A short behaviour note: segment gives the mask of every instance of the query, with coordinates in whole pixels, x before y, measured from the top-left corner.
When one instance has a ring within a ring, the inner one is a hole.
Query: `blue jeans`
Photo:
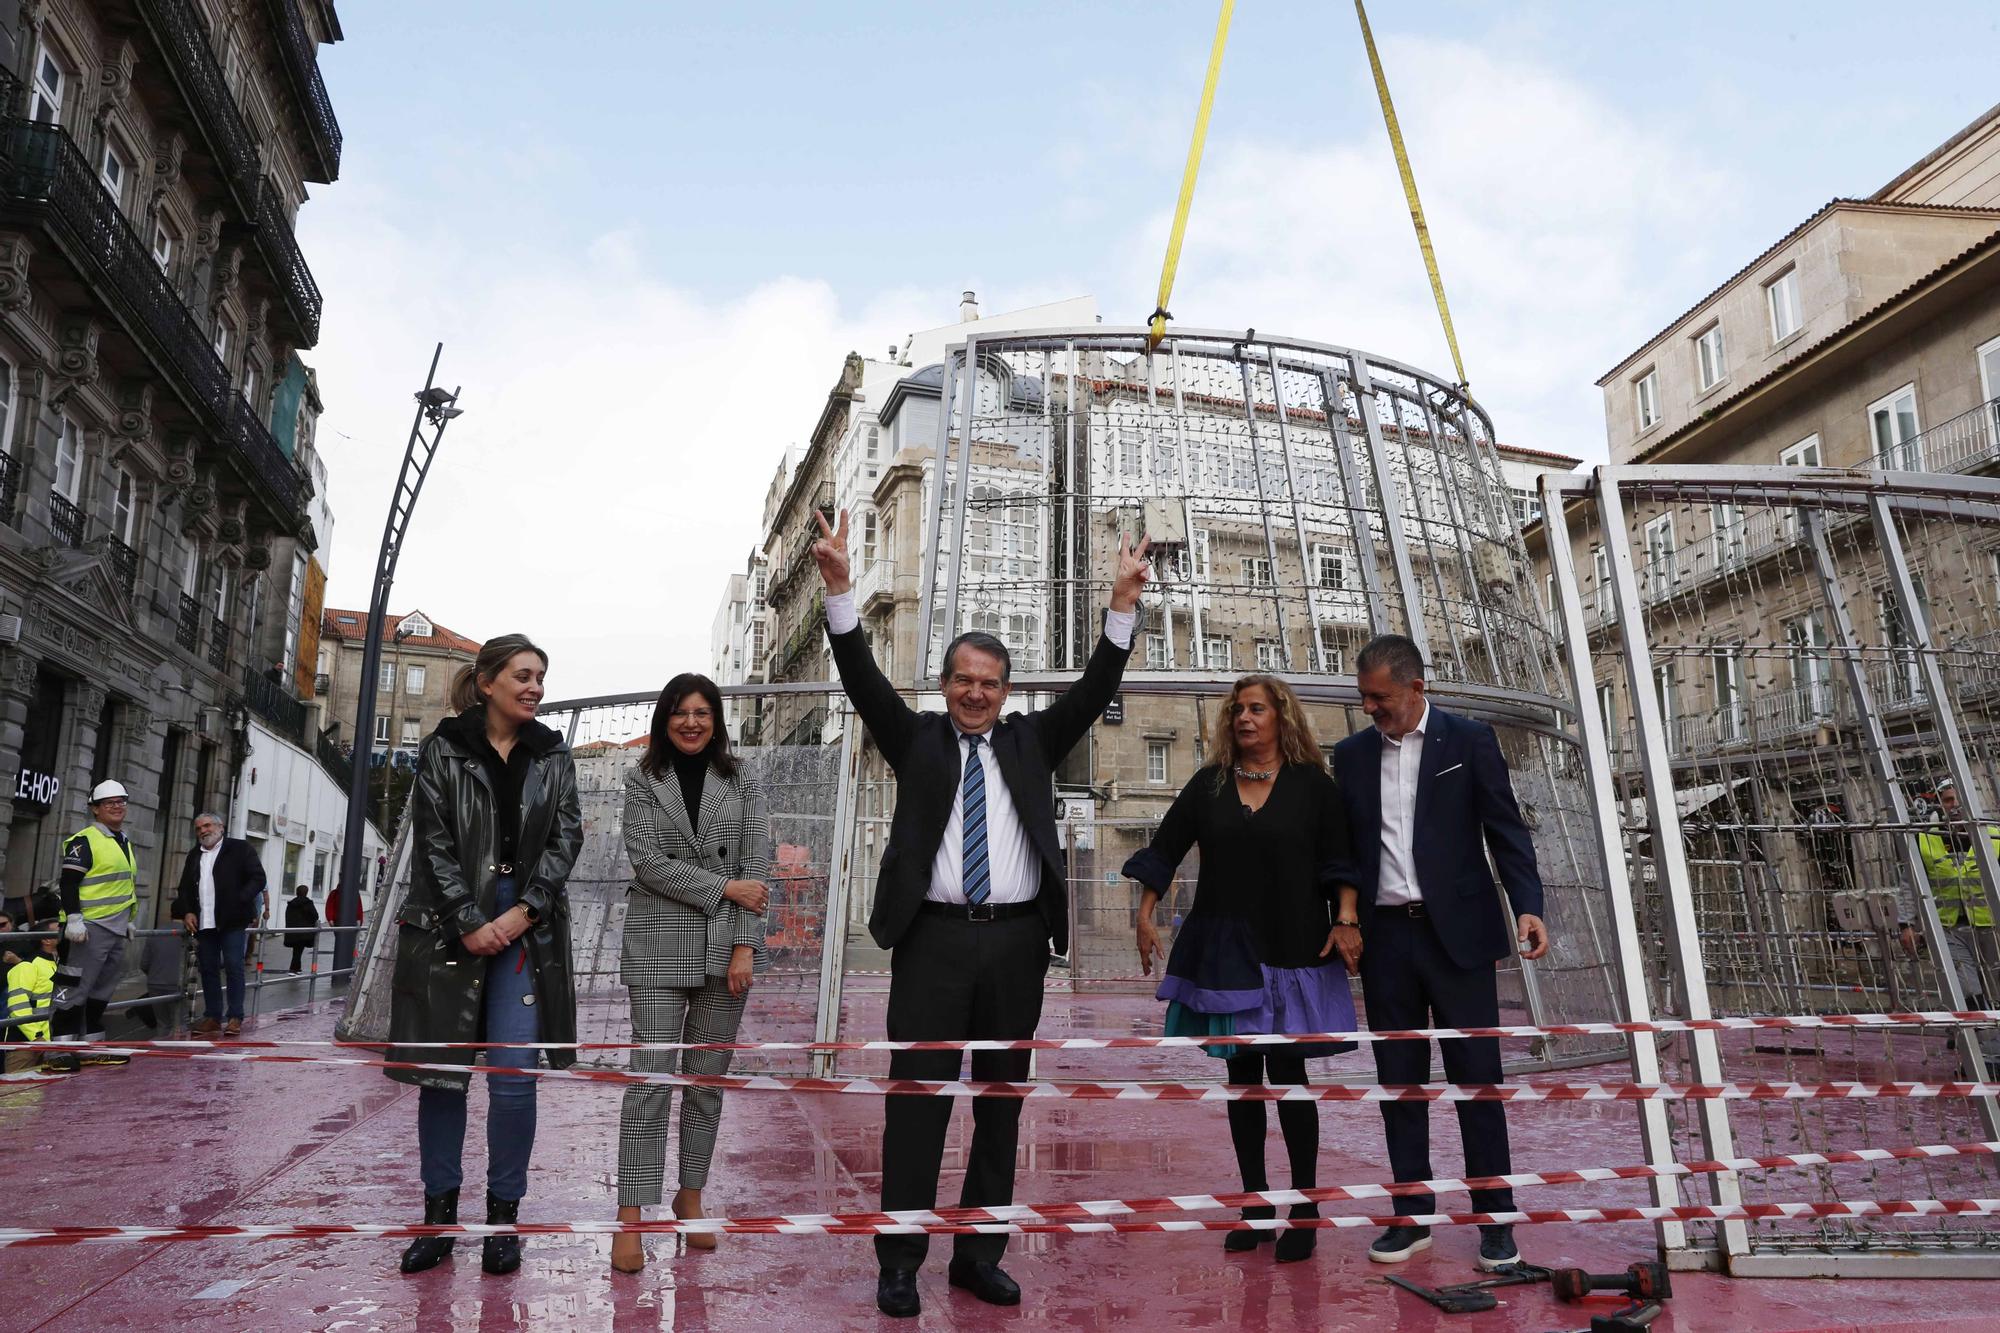
[[[245,927],[231,930],[207,929],[197,931],[197,959],[203,991],[206,1017],[211,1020],[244,1019],[245,963],[248,932]],[[227,1009],[224,1013],[224,974],[227,980]]]
[[[496,1198],[511,1201],[523,1198],[536,1127],[536,1079],[531,1077],[485,1074],[488,1091],[488,1192]],[[536,1042],[541,1035],[533,972],[527,961],[525,941],[518,941],[502,953],[486,960],[483,1040],[491,1042]],[[467,1091],[428,1087],[420,1088],[418,1119],[421,1177],[426,1196],[459,1189],[462,1182],[462,1156],[467,1120]],[[537,1066],[540,1052],[530,1049],[488,1051],[484,1055],[489,1066],[527,1069]],[[518,886],[512,877],[504,877],[498,882],[497,912],[505,912],[515,901]]]

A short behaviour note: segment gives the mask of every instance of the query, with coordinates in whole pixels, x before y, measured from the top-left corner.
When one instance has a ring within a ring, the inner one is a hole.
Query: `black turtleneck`
[[[674,747],[671,754],[672,765],[681,789],[690,829],[699,834],[698,821],[705,777],[709,764],[707,750],[691,755]]]

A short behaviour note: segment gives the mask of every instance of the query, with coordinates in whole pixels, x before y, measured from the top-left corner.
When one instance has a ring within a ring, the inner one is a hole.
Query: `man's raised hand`
[[[1150,538],[1142,534],[1136,547],[1130,545],[1127,535],[1121,533],[1115,574],[1110,601],[1111,610],[1129,613],[1138,607],[1142,589],[1151,577],[1148,555],[1150,549]]]
[[[814,516],[823,536],[812,544],[811,553],[817,565],[828,595],[837,595],[851,591],[851,574],[847,542],[849,516],[847,509],[840,510],[838,529],[829,524],[823,512],[814,509]]]

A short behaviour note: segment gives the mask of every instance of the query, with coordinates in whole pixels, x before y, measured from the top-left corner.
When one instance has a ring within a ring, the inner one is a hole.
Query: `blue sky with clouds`
[[[708,627],[725,576],[757,541],[761,497],[784,444],[804,437],[847,349],[874,352],[911,330],[952,320],[960,288],[976,288],[988,312],[1089,292],[1112,324],[1146,315],[1216,12],[1202,4],[669,4],[640,0],[344,0],[345,41],[321,54],[347,143],[340,182],[317,188],[298,229],[328,302],[319,367],[336,524],[331,597],[362,602],[415,386],[434,340],[447,342],[444,375],[467,395],[402,562],[397,597],[474,636],[536,627],[557,654],[556,694],[645,687],[706,657]],[[1829,197],[1867,194],[1992,104],[2000,6],[1985,4],[1391,4],[1370,9],[1447,282],[1472,385],[1506,440],[1598,458],[1604,446],[1596,376]],[[1349,6],[1245,0],[1238,7],[1173,311],[1191,326],[1255,325],[1448,369]],[[469,583],[464,559],[493,528],[536,524],[532,552]]]

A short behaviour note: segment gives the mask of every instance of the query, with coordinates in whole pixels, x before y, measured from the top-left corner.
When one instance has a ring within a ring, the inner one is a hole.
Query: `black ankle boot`
[[[402,1254],[400,1269],[405,1274],[421,1272],[434,1267],[450,1256],[455,1247],[455,1238],[451,1236],[427,1236],[414,1239]],[[457,1223],[459,1190],[453,1189],[440,1194],[424,1196],[424,1221],[425,1225],[448,1225]]]
[[[520,1236],[512,1234],[487,1236],[483,1241],[481,1266],[485,1272],[498,1275],[511,1273],[519,1267],[521,1260]],[[487,1199],[487,1220],[488,1224],[513,1223],[518,1220],[519,1200],[501,1200],[489,1192]]]
[[[1251,1251],[1260,1244],[1268,1243],[1275,1239],[1274,1231],[1266,1230],[1231,1230],[1225,1236],[1225,1253],[1239,1253]],[[1270,1219],[1275,1217],[1275,1208],[1271,1206],[1253,1206],[1242,1209],[1242,1217],[1246,1220]]]
[[[1285,1230],[1276,1240],[1275,1262],[1282,1263],[1304,1260],[1313,1254],[1316,1245],[1317,1229],[1294,1228]],[[1317,1205],[1311,1204],[1293,1205],[1289,1213],[1290,1219],[1317,1218],[1319,1214]]]

